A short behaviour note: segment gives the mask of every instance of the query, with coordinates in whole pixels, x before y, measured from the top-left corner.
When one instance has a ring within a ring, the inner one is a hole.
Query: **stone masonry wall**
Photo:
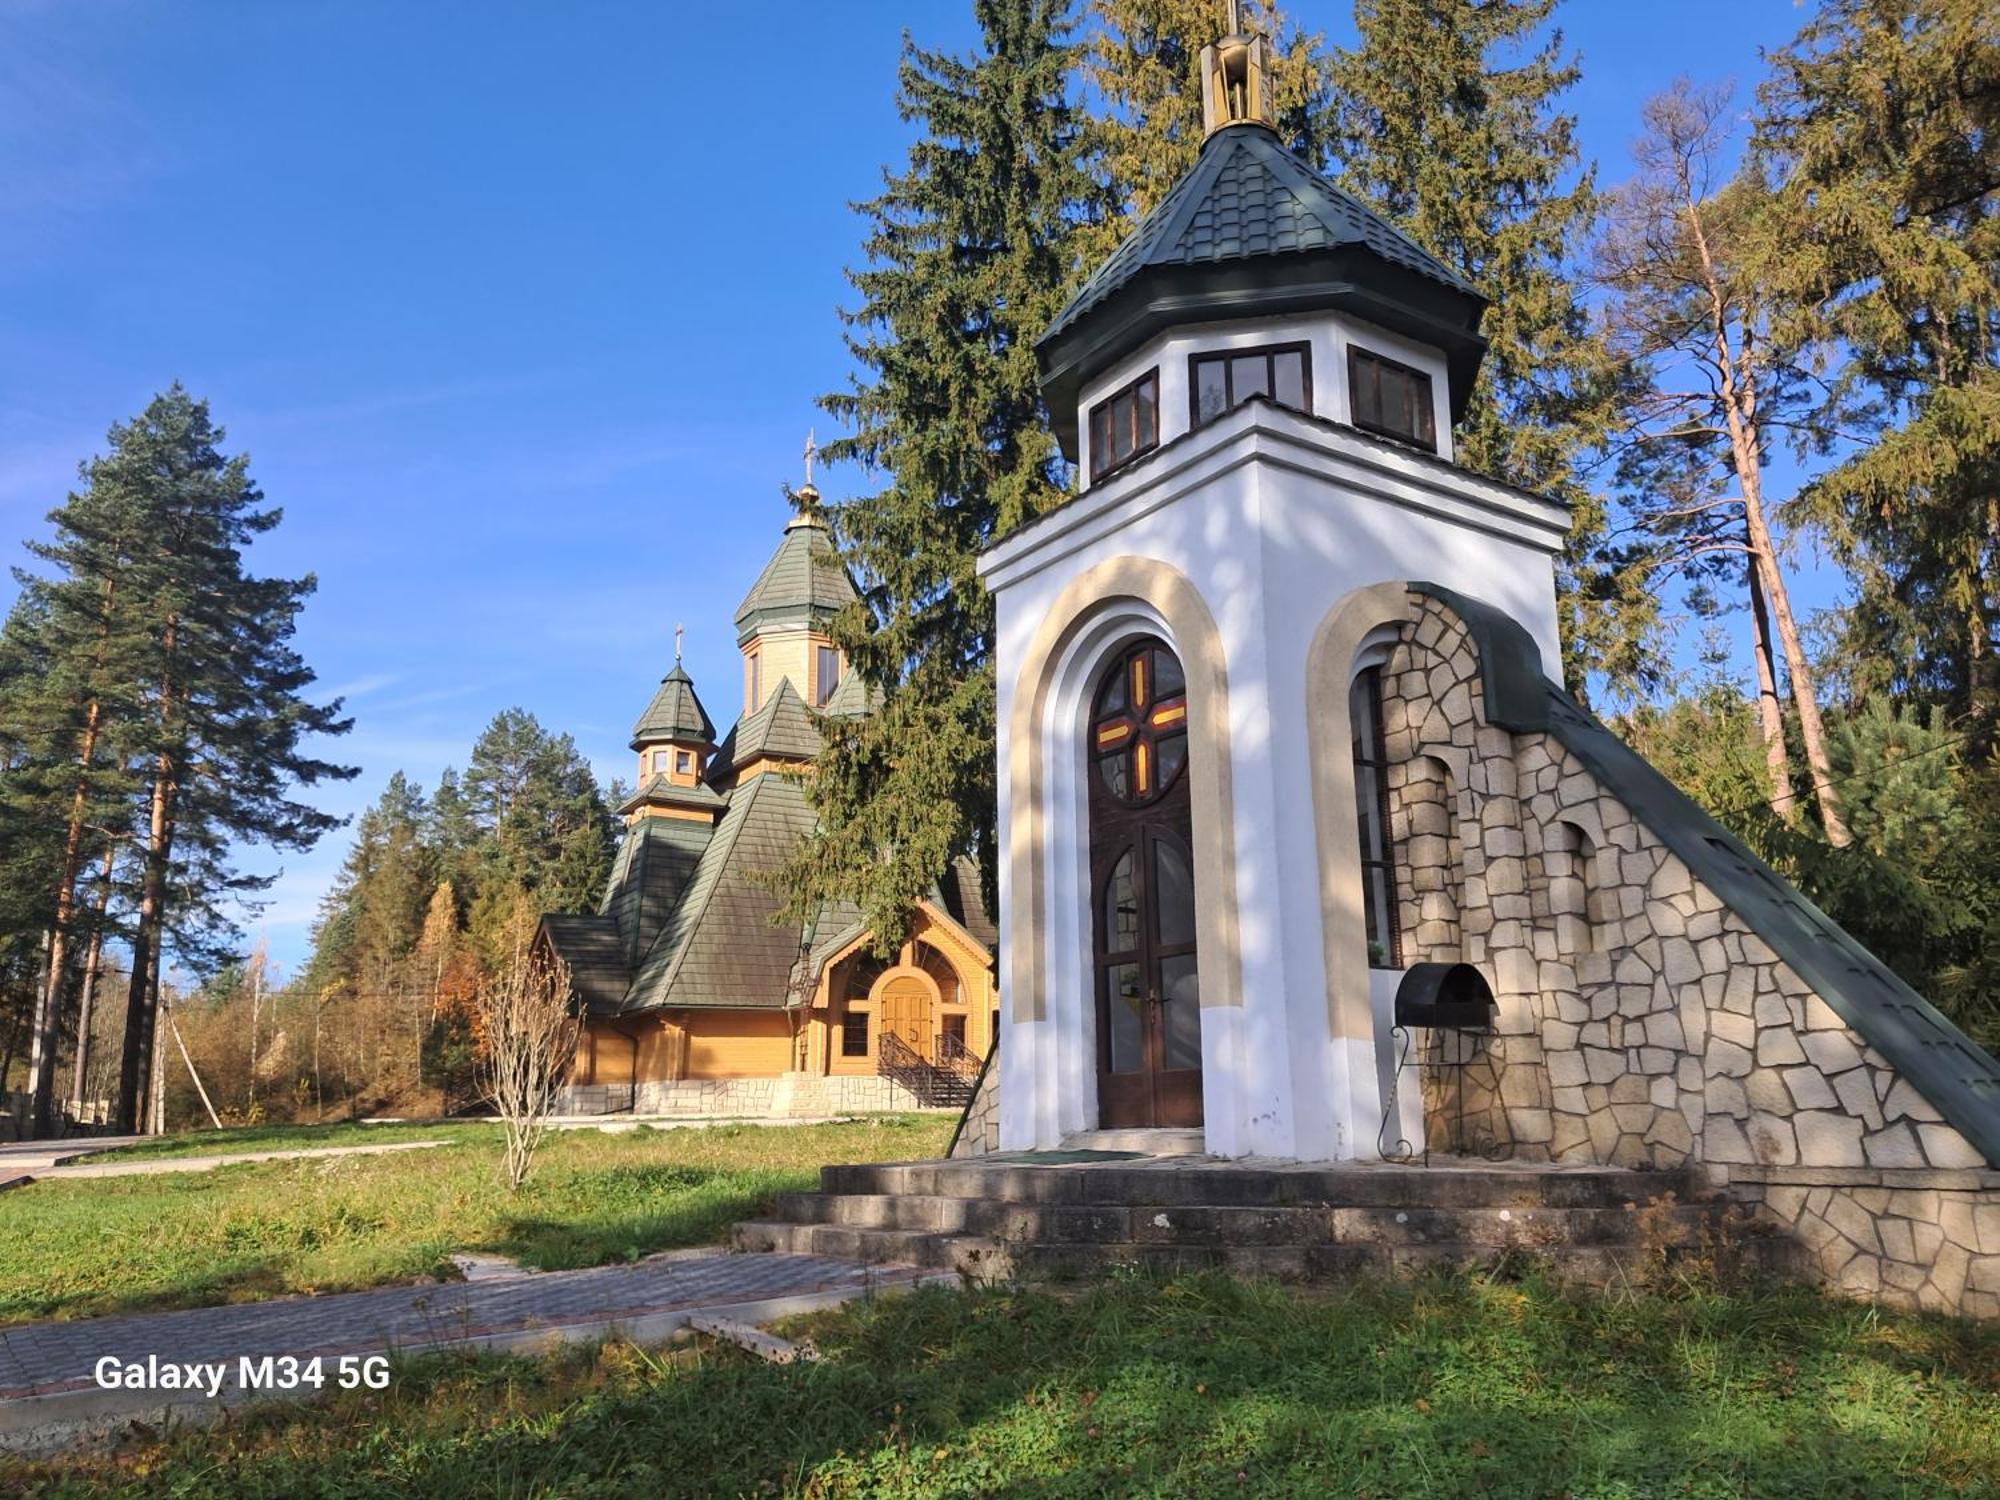
[[[1430,762],[1451,772],[1458,880],[1435,875],[1438,836],[1428,831],[1437,776],[1390,775],[1393,833],[1413,875],[1400,878],[1404,964],[1457,958],[1480,966],[1495,989],[1499,1017],[1480,1066],[1465,1074],[1467,1135],[1506,1146],[1517,1158],[1665,1166],[1697,1161],[1801,1240],[1826,1280],[1861,1295],[2000,1316],[2000,1181],[1973,1146],[1551,735],[1513,733],[1486,723],[1476,653],[1461,622],[1435,598],[1412,592],[1411,621],[1383,669],[1385,739],[1391,763]],[[1417,886],[1415,872],[1455,894],[1457,932],[1449,936]],[[1448,1135],[1445,1102],[1427,1082],[1427,1116],[1437,1140]]]
[[[993,1154],[999,1150],[999,1074],[997,1056],[984,1070],[966,1109],[962,1128],[950,1153],[953,1159],[969,1158]]]
[[[876,1075],[828,1076],[785,1073],[774,1077],[643,1081],[631,1088],[621,1086],[571,1085],[563,1091],[557,1113],[594,1114],[625,1112],[628,1095],[632,1114],[677,1117],[800,1118],[872,1112],[914,1110],[921,1107],[915,1096],[894,1080]]]

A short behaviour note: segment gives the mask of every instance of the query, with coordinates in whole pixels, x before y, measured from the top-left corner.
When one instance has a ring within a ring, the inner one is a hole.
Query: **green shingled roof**
[[[778,548],[733,616],[742,642],[750,639],[763,624],[775,621],[821,622],[858,596],[837,554],[830,531],[822,520],[802,513],[788,523]]]
[[[799,924],[771,925],[782,899],[759,878],[785,861],[812,827],[815,818],[803,790],[790,778],[765,775],[736,790],[690,884],[643,961],[623,1004],[624,1011],[683,1006],[783,1008],[794,967],[801,957],[802,935]]]
[[[648,951],[691,880],[714,833],[714,824],[681,819],[645,818],[626,829],[600,907],[600,914],[614,921],[618,929],[624,960],[629,969]]]
[[[717,763],[737,769],[761,757],[808,761],[818,756],[824,744],[809,710],[788,677],[782,677],[759,709],[738,722],[716,754]]]
[[[675,740],[705,744],[714,743],[714,726],[698,698],[691,678],[676,660],[635,725],[632,734],[631,747],[636,750],[647,744]]]
[[[1076,402],[1082,384],[1165,328],[1225,319],[1340,308],[1441,349],[1451,368],[1452,411],[1460,415],[1485,345],[1476,332],[1486,302],[1464,278],[1291,153],[1266,126],[1244,123],[1219,130],[1207,139],[1195,164],[1072,297],[1037,343],[1044,393],[1066,455],[1076,457]]]
[[[827,717],[856,718],[865,717],[879,708],[883,700],[881,691],[869,685],[860,673],[850,669],[842,677],[821,708],[821,713]]]
[[[726,805],[726,799],[706,784],[687,786],[674,783],[663,774],[654,774],[616,810],[624,815],[644,805],[653,804],[683,807],[718,812]]]

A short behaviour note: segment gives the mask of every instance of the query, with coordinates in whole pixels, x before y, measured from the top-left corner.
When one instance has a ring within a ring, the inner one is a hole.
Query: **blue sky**
[[[601,0],[562,6],[515,0],[175,0],[0,0],[0,544],[13,562],[112,423],[176,377],[207,398],[286,522],[252,556],[257,572],[319,575],[298,643],[329,692],[345,694],[357,726],[332,752],[363,774],[320,799],[340,812],[364,807],[398,767],[431,785],[497,710],[518,704],[572,734],[605,775],[629,772],[625,733],[671,658],[674,624],[687,623],[687,664],[719,723],[741,707],[730,614],[777,539],[807,426],[830,427],[812,402],[848,374],[836,314],[862,227],[850,211],[907,145],[891,94],[902,30],[929,46],[967,47],[974,34],[965,0],[716,7]],[[1670,6],[1570,0],[1560,20],[1585,72],[1569,101],[1606,182],[1623,176],[1640,102],[1678,74],[1755,82],[1759,49],[1789,40],[1808,12],[1787,0],[1682,0]],[[288,968],[304,957],[313,910],[346,846],[339,833],[313,853],[245,863],[284,872],[256,929]],[[1337,43],[1352,35],[1348,4],[1297,0],[1290,13]]]

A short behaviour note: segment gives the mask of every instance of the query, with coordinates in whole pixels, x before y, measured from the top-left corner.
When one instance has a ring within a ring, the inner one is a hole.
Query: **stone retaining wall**
[[[1977,1150],[1740,918],[1549,733],[1515,734],[1486,721],[1477,654],[1463,624],[1437,599],[1412,591],[1410,621],[1382,670],[1392,829],[1398,839],[1402,963],[1460,959],[1480,966],[1494,987],[1499,1015],[1482,1064],[1465,1075],[1465,1137],[1501,1144],[1519,1159],[1666,1167],[1699,1162],[1796,1235],[1832,1284],[1873,1297],[2000,1314],[2000,1182]],[[1453,1137],[1447,1097],[1427,1082],[1427,1122],[1435,1140]],[[1451,829],[1436,829],[1438,788],[1449,787]],[[1449,849],[1459,869],[1440,867]]]
[[[593,1114],[626,1112],[673,1117],[760,1117],[793,1118],[920,1109],[917,1098],[896,1081],[876,1075],[829,1076],[797,1073],[761,1078],[703,1079],[642,1081],[635,1086],[571,1085],[564,1090],[558,1113]]]
[[[999,1060],[996,1054],[983,1071],[965,1111],[962,1126],[950,1153],[953,1160],[990,1155],[999,1150]]]

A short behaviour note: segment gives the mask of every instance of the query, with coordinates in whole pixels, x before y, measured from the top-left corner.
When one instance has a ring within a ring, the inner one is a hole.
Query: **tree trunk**
[[[91,1059],[94,1005],[101,969],[104,932],[112,890],[116,849],[107,848],[97,897],[93,911],[91,933],[85,959],[79,1006],[71,1099],[73,1111],[80,1115],[87,1101],[89,1063]]]
[[[46,1136],[50,1131],[61,1021],[68,990],[69,934],[75,915],[75,889],[80,868],[90,772],[94,764],[100,724],[100,705],[94,699],[87,708],[77,754],[78,773],[73,789],[62,857],[57,869],[56,904],[49,946],[45,982],[37,999],[34,1030],[31,1039],[29,1079],[30,1111],[27,1132],[31,1137]]]
[[[1753,646],[1758,687],[1758,715],[1765,748],[1772,811],[1781,821],[1790,822],[1795,814],[1796,798],[1791,779],[1775,670],[1770,624],[1759,571],[1754,561],[1746,561],[1751,603]]]
[[[154,1031],[166,889],[172,834],[171,806],[173,794],[170,759],[163,754],[158,758],[152,795],[148,838],[137,927],[133,941],[131,971],[121,1062],[117,1123],[121,1132],[129,1133],[138,1129],[154,1052]]]
[[[1773,614],[1778,638],[1783,648],[1795,706],[1801,722],[1801,736],[1821,819],[1829,843],[1838,848],[1850,845],[1853,838],[1844,821],[1834,786],[1812,674],[1790,606],[1788,596],[1754,485],[1745,484],[1746,513],[1755,565],[1759,568]]]

